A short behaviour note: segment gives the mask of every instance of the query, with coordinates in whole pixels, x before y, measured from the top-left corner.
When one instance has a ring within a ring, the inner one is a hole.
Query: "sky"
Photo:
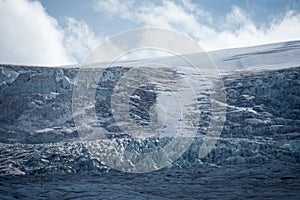
[[[175,0],[171,1],[163,0],[144,1],[140,0],[21,0],[0,0],[0,63],[5,64],[39,65],[54,66],[60,65],[79,64],[85,60],[92,50],[96,48],[103,40],[119,33],[136,28],[151,27],[175,30],[184,34],[196,41],[205,51],[210,51],[229,48],[252,46],[285,41],[300,40],[300,0]]]

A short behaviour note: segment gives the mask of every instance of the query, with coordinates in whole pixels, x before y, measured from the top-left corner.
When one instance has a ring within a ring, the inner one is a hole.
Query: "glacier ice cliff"
[[[226,93],[226,120],[215,148],[205,158],[200,158],[198,153],[203,143],[202,135],[206,133],[211,119],[209,91],[202,85],[197,101],[199,105],[199,122],[198,133],[190,146],[179,159],[170,165],[170,167],[181,168],[206,165],[224,166],[231,165],[274,163],[299,164],[300,160],[300,69],[299,65],[300,41],[289,42],[241,49],[224,50],[210,53],[220,70]],[[47,67],[0,65],[0,174],[38,174],[73,173],[89,171],[110,170],[100,157],[95,157],[88,152],[87,147],[100,148],[98,141],[87,141],[81,142],[75,125],[72,113],[72,94],[76,77],[79,70],[77,66],[61,67]],[[111,94],[117,82],[132,66],[148,62],[146,61],[129,62],[119,63],[114,67],[107,68],[96,86],[95,107],[98,121],[97,125],[105,129],[107,136],[116,147],[124,149],[137,153],[159,149],[168,143],[172,138],[168,137],[150,138],[143,140],[136,140],[123,133],[116,124],[111,109]],[[135,90],[130,101],[130,117],[141,126],[147,126],[150,118],[149,112],[157,100],[155,85],[150,84]],[[175,58],[164,58],[160,60],[170,65],[183,65]],[[197,59],[197,54],[190,54],[190,59]],[[107,149],[107,154],[115,149]]]
[[[72,114],[72,99],[76,81],[79,70],[78,66],[52,67],[0,65],[0,199],[180,199],[299,199],[300,173],[300,89],[300,40],[252,47],[216,51],[208,53],[218,67],[225,87],[226,99],[226,118],[220,137],[212,151],[204,157],[199,157],[199,151],[207,147],[203,141],[212,120],[211,97],[205,82],[195,81],[194,85],[197,90],[197,134],[188,149],[176,160],[163,169],[149,173],[138,174],[119,171],[107,164],[104,155],[110,156],[121,149],[134,154],[146,153],[158,150],[168,145],[174,138],[167,135],[152,136],[148,138],[135,138],[123,132],[116,122],[111,103],[113,91],[124,76],[133,67],[150,63],[160,63],[171,66],[181,66],[183,71],[170,70],[169,72],[192,74],[192,79],[200,80],[201,74],[193,74],[184,63],[176,57],[168,57],[154,60],[140,60],[116,63],[113,67],[105,68],[105,72],[97,84],[91,85],[96,92],[94,101],[95,107],[86,107],[85,111],[95,111],[97,120],[91,122],[93,126],[104,128],[107,140],[82,140]],[[152,109],[159,103],[161,96],[157,89],[158,84],[145,84],[133,91],[128,102],[129,117],[138,126],[147,127],[158,114],[164,113],[164,108]],[[197,54],[186,55],[196,63],[202,61]],[[121,165],[132,165],[127,160],[114,160]],[[167,105],[175,109],[174,102],[167,101]],[[93,149],[100,154],[90,153]],[[152,160],[160,160],[159,155]],[[151,164],[151,159],[145,166]]]
[[[17,66],[1,65],[0,110],[0,138],[1,146],[0,173],[24,173],[28,174],[45,173],[67,173],[91,170],[107,170],[108,168],[103,161],[90,155],[85,146],[90,145],[97,147],[97,142],[88,142],[84,145],[80,142],[72,116],[72,90],[78,68],[54,68]],[[204,138],[197,136],[189,149],[172,166],[183,167],[197,166],[205,164],[222,165],[230,165],[252,163],[262,163],[271,161],[299,163],[300,159],[299,149],[300,111],[300,89],[299,67],[282,69],[257,71],[245,70],[227,74],[222,76],[226,92],[226,98],[227,108],[226,119],[221,136],[214,150],[204,158],[199,158],[198,153]],[[110,101],[109,97],[114,85],[118,80],[128,69],[123,67],[113,67],[106,70],[105,74],[99,82],[96,95],[96,112],[103,127],[107,129],[112,142],[118,143],[121,147],[137,153],[149,149],[154,150],[166,144],[172,138],[150,138],[142,142],[136,142],[123,135],[113,135],[120,132],[116,126],[111,126],[113,119],[109,105]],[[135,101],[135,105],[131,111],[133,115],[147,121],[147,110],[149,110],[149,104],[154,104],[156,96],[149,87],[137,91],[135,95],[142,97],[139,102]],[[209,120],[210,115],[209,110],[202,110],[201,115],[200,132],[209,126],[204,120]],[[200,104],[203,99],[199,98]]]

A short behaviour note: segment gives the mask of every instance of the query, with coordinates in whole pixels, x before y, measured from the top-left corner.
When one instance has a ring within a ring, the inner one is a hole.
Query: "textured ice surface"
[[[0,176],[0,199],[29,198],[71,198],[88,199],[111,198],[164,199],[185,198],[214,199],[222,197],[226,198],[295,199],[299,196],[300,181],[299,177],[300,149],[300,67],[300,42],[289,42],[249,48],[220,51],[209,53],[221,71],[226,93],[226,120],[221,136],[212,152],[200,160],[198,154],[202,141],[201,134],[205,134],[210,120],[210,98],[206,88],[200,85],[201,90],[197,94],[200,111],[198,135],[190,147],[180,158],[165,169],[147,174],[127,174],[110,169],[101,159],[90,154],[86,147],[102,148],[97,141],[80,142],[72,116],[72,91],[78,68],[53,68],[14,66],[4,65],[0,66]],[[108,69],[96,87],[96,111],[101,127],[106,129],[111,143],[117,144],[115,148],[123,148],[136,153],[159,149],[173,139],[166,137],[135,140],[124,134],[115,125],[110,108],[110,97],[112,89],[119,79],[133,65],[148,61],[136,61]],[[157,95],[149,85],[136,90],[131,99],[130,116],[141,125],[146,125],[149,121],[149,109],[157,102]],[[180,61],[175,58],[165,58],[164,62],[174,65],[180,65]],[[115,149],[105,149],[108,154]],[[192,57],[197,60],[197,55],[193,53]]]

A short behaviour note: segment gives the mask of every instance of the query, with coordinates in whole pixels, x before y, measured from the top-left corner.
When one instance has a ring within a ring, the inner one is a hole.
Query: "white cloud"
[[[66,49],[67,53],[74,63],[75,62],[81,62],[81,64],[84,60],[94,48],[96,48],[99,43],[100,39],[96,37],[94,33],[84,21],[78,21],[73,18],[66,18],[67,26],[64,30],[64,45]]]
[[[63,35],[55,19],[49,16],[39,2],[24,1],[18,0],[0,0],[0,23],[1,27],[0,36],[0,57],[1,63],[29,64],[42,65],[49,65],[64,64],[71,63],[65,51],[63,44]]]
[[[258,27],[251,19],[244,10],[236,6],[223,18],[223,22],[217,22],[221,26],[216,29],[215,22],[216,22],[212,15],[197,5],[188,0],[166,1],[168,0],[149,1],[127,0],[129,1],[115,0],[111,0],[105,1],[95,0],[95,9],[100,12],[113,18],[117,17],[140,26],[172,29],[186,34],[194,39],[206,50],[213,50],[227,48],[256,45],[277,42],[293,40],[300,40],[300,14],[289,11],[268,24]],[[88,55],[97,45],[100,38],[96,36],[89,26],[83,21],[79,21],[73,18],[66,18],[66,28],[61,28],[56,19],[48,15],[40,2],[29,0],[0,0],[0,63],[43,65],[60,65],[83,62]]]
[[[27,0],[0,0],[0,24],[1,28],[0,35],[0,63],[34,65],[45,65],[49,66],[58,65],[64,65],[74,63],[80,63],[97,44],[97,39],[94,34],[89,28],[84,21],[78,21],[72,18],[66,18],[67,26],[64,30],[59,25],[56,19],[48,15],[40,2]]]
[[[184,33],[194,39],[206,50],[212,50],[264,44],[269,43],[293,40],[300,40],[300,15],[289,11],[282,18],[265,25],[264,27],[258,27],[251,19],[243,9],[233,5],[232,11],[225,16],[223,21],[218,29],[213,26],[213,18],[210,14],[188,0],[174,1],[161,0],[154,3],[148,2],[142,4],[135,0],[128,1],[116,0],[105,1],[99,0],[95,4],[95,9],[101,12],[108,12],[110,16],[116,16],[144,26],[171,29]]]
[[[220,32],[216,31],[212,38],[207,42],[211,42],[209,44],[205,43],[206,47],[209,47],[213,49],[228,48],[246,46],[251,46],[263,44],[279,42],[295,40],[300,40],[300,15],[295,14],[290,11],[286,12],[283,18],[275,21],[265,26],[260,28],[255,25],[253,21],[250,20],[243,10],[237,7],[234,7],[231,13],[228,14],[225,23],[226,25],[224,30]],[[231,28],[233,24],[234,28]]]

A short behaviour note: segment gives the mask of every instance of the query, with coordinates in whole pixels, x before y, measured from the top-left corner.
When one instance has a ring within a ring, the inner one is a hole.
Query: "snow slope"
[[[220,71],[222,72],[226,72],[229,70],[238,70],[251,69],[255,70],[270,69],[275,69],[287,67],[295,67],[300,65],[300,41],[290,41],[288,42],[284,42],[264,45],[249,47],[229,49],[220,50],[208,52],[207,53]],[[151,59],[116,62],[116,65],[125,66],[131,66],[158,62],[156,63],[160,63],[172,66],[185,66],[188,64],[179,57],[170,57],[166,57]],[[201,53],[195,53],[191,54],[187,54],[186,57],[194,63],[201,63]]]

